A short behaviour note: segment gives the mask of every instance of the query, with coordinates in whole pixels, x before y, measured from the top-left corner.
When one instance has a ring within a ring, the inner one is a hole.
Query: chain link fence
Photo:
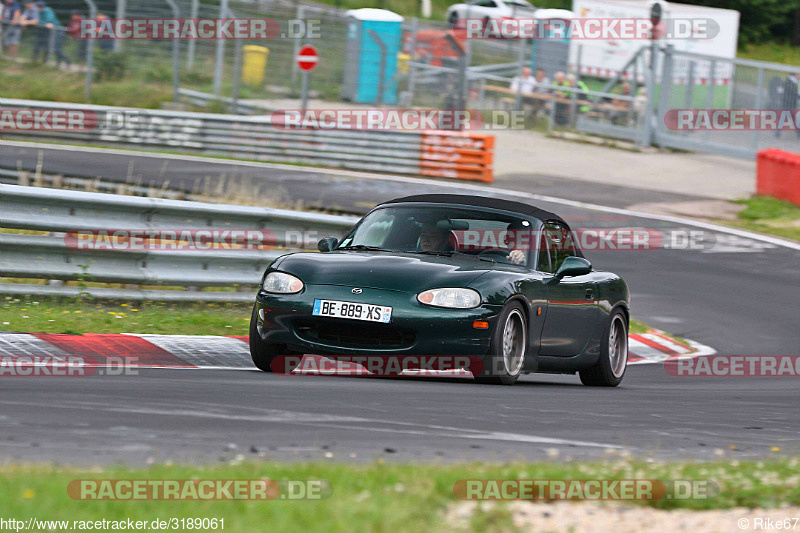
[[[53,28],[31,27],[22,29],[17,56],[24,61],[43,61],[83,73],[95,80],[126,79],[140,83],[143,94],[154,84],[175,84],[175,98],[182,107],[201,106],[212,112],[255,113],[298,108],[302,77],[295,60],[301,45],[313,44],[319,52],[319,62],[309,77],[312,107],[386,107],[478,110],[484,112],[484,123],[495,124],[494,112],[515,112],[525,118],[522,127],[558,132],[576,131],[631,141],[642,145],[657,144],[681,149],[716,152],[748,158],[769,145],[797,151],[800,138],[794,131],[672,131],[663,121],[670,109],[782,109],[787,77],[798,67],[737,59],[728,59],[646,46],[638,50],[623,69],[608,79],[581,75],[580,42],[576,63],[565,60],[570,44],[511,39],[462,40],[449,22],[404,18],[396,44],[385,60],[392,78],[384,82],[394,95],[375,101],[357,101],[347,92],[354,24],[347,11],[330,6],[296,4],[277,0],[239,1],[178,0],[104,1],[97,12],[113,18],[270,18],[280,26],[274,39],[214,40],[93,40],[77,39],[76,26],[87,13],[57,13],[62,25]],[[542,68],[546,79],[526,87],[519,81],[524,67]],[[366,67],[378,70],[379,55],[374,53]],[[6,23],[2,26],[6,38],[16,31]],[[88,73],[87,60],[91,53],[93,68]]]

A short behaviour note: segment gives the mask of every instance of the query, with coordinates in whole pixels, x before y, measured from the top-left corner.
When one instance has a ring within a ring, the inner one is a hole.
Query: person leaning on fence
[[[562,101],[556,101],[555,106],[555,122],[559,125],[566,125],[569,121],[569,104]],[[570,86],[563,71],[559,71],[554,74],[553,86],[558,87],[568,87]],[[559,89],[554,89],[553,91],[558,100],[563,100],[569,97],[570,93]]]
[[[530,116],[534,115],[534,105],[525,99],[524,95],[527,94],[533,93],[536,85],[536,79],[532,76],[530,67],[523,67],[522,72],[522,76],[517,76],[513,78],[509,89],[518,95],[526,116]]]
[[[3,51],[9,58],[16,58],[21,37],[22,27],[20,24],[22,17],[22,9],[19,3],[14,0],[4,0],[2,14],[2,45]]]
[[[610,102],[613,108],[609,115],[610,121],[614,124],[624,123],[625,118],[629,111],[631,102],[630,100],[617,98],[612,98],[611,102]],[[615,89],[614,94],[625,96],[631,96],[631,85],[626,81],[617,89]]]
[[[575,96],[576,100],[584,100],[584,101],[588,99],[587,92],[589,91],[589,87],[581,80],[579,80],[575,74],[570,73],[566,77],[568,83],[570,87],[575,88],[581,91]],[[587,112],[591,109],[589,105],[584,104],[579,106],[579,111],[583,113]]]
[[[60,24],[52,8],[46,5],[45,1],[36,1],[35,6],[39,13],[39,25],[36,29],[37,32],[33,55],[33,61],[36,62],[41,52],[42,60],[45,64],[48,60],[51,44],[57,59],[57,67],[63,62],[68,66],[72,63],[64,54],[62,49],[63,43],[63,32],[59,30]]]
[[[34,0],[24,2],[24,10],[23,8],[20,24],[23,29],[30,27],[38,26],[39,22],[39,13],[35,6]]]
[[[540,68],[537,68],[535,74],[535,84],[533,92],[543,94],[549,93],[548,85],[550,85],[550,80],[547,78],[544,70]]]
[[[522,72],[522,76],[517,76],[512,79],[509,89],[515,92],[532,93],[536,84],[536,79],[532,76],[530,67],[523,67]]]
[[[783,84],[783,88],[781,102],[781,109],[788,110],[796,110],[798,107],[798,77],[800,73],[792,73],[787,78]],[[781,131],[780,129],[776,129],[774,137],[779,138]],[[796,129],[797,138],[800,138],[800,129]]]

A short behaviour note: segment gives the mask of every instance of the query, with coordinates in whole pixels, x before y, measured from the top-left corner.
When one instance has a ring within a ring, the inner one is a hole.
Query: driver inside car
[[[435,223],[425,223],[421,230],[418,247],[420,251],[444,252],[449,251],[453,251],[453,247],[451,243],[451,231]],[[510,263],[517,265],[525,263],[525,253],[519,249],[509,250],[507,257]]]
[[[420,251],[430,251],[434,252],[441,251],[454,251],[450,241],[451,234],[450,230],[441,228],[435,223],[425,223],[421,230],[418,247]]]

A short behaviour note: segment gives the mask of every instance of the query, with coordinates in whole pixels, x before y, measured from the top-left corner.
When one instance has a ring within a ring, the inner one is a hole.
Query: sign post
[[[308,102],[309,78],[309,74],[317,65],[319,57],[316,48],[310,45],[304,45],[298,52],[296,59],[297,66],[302,72],[301,101],[302,99],[301,109],[304,117]]]

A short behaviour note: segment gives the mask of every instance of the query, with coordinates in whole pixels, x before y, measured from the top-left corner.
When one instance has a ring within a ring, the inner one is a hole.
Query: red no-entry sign
[[[297,66],[303,71],[312,71],[316,66],[319,59],[317,49],[310,45],[304,45],[299,51],[296,58]]]

